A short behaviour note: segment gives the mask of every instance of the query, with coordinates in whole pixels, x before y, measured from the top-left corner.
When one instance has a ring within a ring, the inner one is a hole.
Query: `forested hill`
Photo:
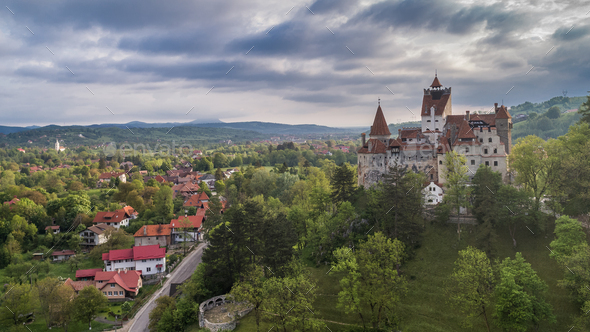
[[[535,135],[544,139],[555,138],[568,132],[570,126],[579,121],[580,117],[577,111],[580,107],[587,99],[587,97],[554,97],[547,101],[540,103],[534,103],[528,102],[509,108],[510,113],[513,118],[514,126],[512,133],[512,137],[513,141],[529,135]]]

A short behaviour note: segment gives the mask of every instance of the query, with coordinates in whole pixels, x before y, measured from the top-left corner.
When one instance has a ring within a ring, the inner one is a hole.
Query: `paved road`
[[[172,276],[165,282],[163,287],[150,298],[150,299],[136,315],[132,322],[130,322],[120,331],[139,332],[145,332],[149,331],[148,327],[149,323],[149,315],[156,305],[155,300],[162,295],[168,295],[169,293],[171,283],[181,283],[190,278],[198,265],[201,261],[203,250],[207,244],[202,242],[194,251],[190,253],[172,273]]]

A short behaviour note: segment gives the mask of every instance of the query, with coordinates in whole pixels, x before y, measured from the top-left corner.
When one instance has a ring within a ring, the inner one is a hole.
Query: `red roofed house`
[[[185,213],[188,212],[188,208],[190,207],[194,207],[198,209],[204,208],[205,207],[203,203],[205,203],[209,201],[209,197],[208,196],[205,192],[200,192],[202,193],[197,193],[191,196],[187,199],[183,205],[185,208]]]
[[[74,256],[77,254],[72,250],[63,250],[59,251],[55,251],[52,253],[53,261],[61,261],[69,259],[69,258]]]
[[[78,294],[80,290],[88,286],[94,286],[94,282],[93,280],[73,281],[72,279],[68,278],[65,282],[64,284],[70,286],[74,290],[75,294]]]
[[[18,203],[21,200],[19,199],[15,196],[14,197],[12,200],[5,202],[4,203],[4,204],[8,204],[10,207],[10,205]]]
[[[102,268],[99,268],[95,269],[91,269],[77,270],[75,275],[77,280],[79,281],[90,280],[94,280],[97,272],[102,272],[103,270]]]
[[[129,220],[137,218],[137,213],[131,206],[127,206],[123,208],[112,212],[107,211],[105,212],[98,212],[93,221],[94,224],[104,223],[108,226],[112,226],[118,229],[122,226],[129,226]]]
[[[46,232],[52,232],[52,234],[56,234],[60,233],[60,226],[56,225],[57,226],[48,226],[45,228]]]
[[[166,248],[162,248],[158,245],[149,245],[147,246],[136,246],[130,249],[111,250],[107,253],[102,254],[102,258],[105,264],[105,271],[126,270],[124,269],[141,271],[143,275],[152,275],[166,271]]]
[[[172,232],[172,240],[174,243],[179,242],[189,241],[193,242],[202,238],[200,234],[202,223],[205,218],[205,209],[199,209],[196,216],[186,216],[171,220],[170,225]]]
[[[20,152],[25,153],[25,150],[21,148],[16,149]]]
[[[93,286],[100,290],[109,300],[121,300],[127,298],[131,298],[135,297],[142,286],[141,271],[130,271],[126,270],[120,271],[113,271],[107,272],[100,270],[93,273],[93,279],[73,281],[72,279],[68,278],[64,284],[72,287],[76,294],[78,294],[80,290],[88,286]],[[88,270],[78,270],[77,273],[78,276],[78,271],[90,271]]]
[[[137,231],[134,235],[135,242],[135,246],[139,246],[152,245],[156,244],[160,246],[168,246],[171,242],[171,229],[169,225],[157,224],[159,225],[145,225]]]
[[[121,271],[111,271],[97,272],[95,278],[94,284],[109,300],[122,299],[129,297],[135,297],[142,286],[142,277],[141,279],[142,272],[131,270],[125,270]]]
[[[119,178],[121,182],[126,182],[126,173],[124,172],[120,172],[113,171],[109,172],[103,173],[99,176],[99,181],[100,183],[105,182],[109,183],[112,177]]]

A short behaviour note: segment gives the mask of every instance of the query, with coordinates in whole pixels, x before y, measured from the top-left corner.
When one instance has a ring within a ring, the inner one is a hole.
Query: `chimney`
[[[144,236],[147,236],[147,226],[144,226]]]
[[[468,109],[466,112],[465,118],[468,122],[470,119],[470,112]]]
[[[366,141],[366,135],[365,133],[361,133],[362,145],[363,146],[365,145]]]
[[[495,113],[499,112],[498,111],[498,103],[494,103],[495,107]]]

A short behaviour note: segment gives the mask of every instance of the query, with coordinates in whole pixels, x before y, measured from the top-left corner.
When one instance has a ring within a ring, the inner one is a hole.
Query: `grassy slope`
[[[463,227],[462,242],[457,243],[456,225],[428,225],[424,235],[424,241],[415,258],[402,267],[409,279],[412,275],[416,278],[409,281],[409,291],[403,302],[400,314],[403,320],[402,327],[404,332],[415,331],[449,332],[464,331],[485,331],[483,319],[474,320],[472,328],[460,328],[461,316],[448,305],[444,285],[452,271],[459,250],[474,244],[474,227]],[[549,258],[549,250],[546,248],[553,238],[551,225],[546,238],[544,233],[533,235],[525,228],[517,230],[518,249],[514,250],[507,231],[500,230],[497,246],[497,257],[514,257],[515,252],[520,251],[549,287],[548,299],[557,318],[557,324],[546,324],[538,331],[567,331],[572,325],[572,317],[577,311],[566,291],[557,287],[557,280],[562,278],[564,273],[553,260]],[[337,294],[340,289],[338,282],[338,276],[333,273],[326,275],[329,267],[310,268],[313,277],[317,279],[317,293],[321,294],[314,304],[314,311],[318,318],[352,324],[361,324],[360,319],[353,315],[347,315],[337,307]],[[254,316],[250,314],[240,322],[236,331],[256,331]],[[333,331],[344,330],[342,325],[327,323],[328,327]],[[260,331],[266,331],[273,326],[264,321]],[[501,331],[493,326],[493,331]],[[194,328],[188,331],[198,331]]]

